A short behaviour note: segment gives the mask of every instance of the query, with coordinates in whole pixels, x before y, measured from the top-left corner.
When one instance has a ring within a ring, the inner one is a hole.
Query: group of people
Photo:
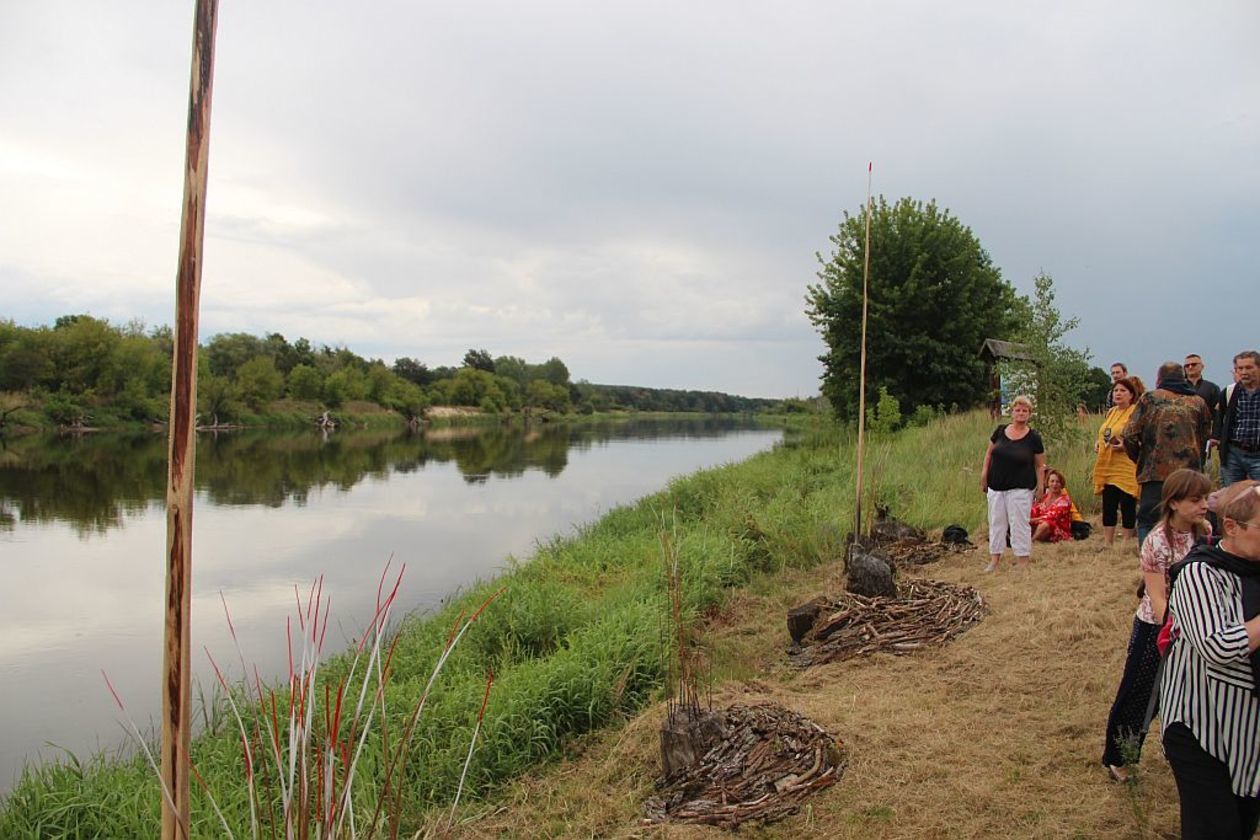
[[[1104,541],[1114,544],[1118,526],[1138,540],[1142,580],[1122,680],[1108,720],[1103,763],[1114,780],[1124,781],[1139,756],[1145,732],[1156,710],[1160,715],[1163,746],[1179,790],[1183,838],[1252,837],[1260,821],[1260,352],[1248,349],[1233,358],[1233,382],[1224,389],[1203,378],[1204,361],[1197,353],[1161,366],[1151,391],[1120,362],[1113,365],[1108,411],[1095,440],[1094,490],[1102,499]],[[1011,403],[1011,422],[993,430],[980,479],[988,501],[990,558],[986,571],[997,570],[1009,538],[1017,566],[1029,563],[1032,541],[1068,539],[1074,508],[1060,472],[1046,467],[1044,443],[1030,424],[1033,405],[1022,396]],[[1206,472],[1213,449],[1219,453],[1220,489],[1216,489]]]

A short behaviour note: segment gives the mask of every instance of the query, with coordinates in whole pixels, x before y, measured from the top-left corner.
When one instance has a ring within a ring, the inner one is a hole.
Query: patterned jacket
[[[1179,468],[1200,469],[1200,456],[1212,431],[1213,417],[1208,405],[1197,395],[1184,395],[1160,388],[1142,394],[1138,400],[1133,414],[1123,433],[1123,441],[1126,452],[1137,465],[1137,479],[1139,483],[1162,481]]]

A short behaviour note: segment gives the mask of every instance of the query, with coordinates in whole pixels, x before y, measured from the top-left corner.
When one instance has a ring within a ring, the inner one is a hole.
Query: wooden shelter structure
[[[985,363],[991,390],[990,413],[995,420],[1002,415],[1002,389],[999,363],[1003,361],[1022,361],[1036,364],[1036,358],[1026,345],[1004,340],[990,338],[985,340],[978,354]]]

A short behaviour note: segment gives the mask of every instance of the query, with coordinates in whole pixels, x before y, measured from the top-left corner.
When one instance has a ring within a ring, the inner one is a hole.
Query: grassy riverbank
[[[729,613],[732,598],[756,580],[810,580],[808,570],[834,563],[852,518],[853,452],[851,436],[822,423],[808,424],[786,444],[745,462],[675,480],[666,490],[613,512],[573,535],[554,539],[498,580],[473,587],[437,614],[406,621],[396,652],[388,695],[391,732],[402,731],[402,716],[413,706],[458,614],[471,612],[501,585],[507,589],[454,650],[416,733],[414,757],[405,777],[404,827],[421,825],[454,796],[489,669],[496,675],[480,743],[472,759],[467,783],[473,797],[490,795],[588,733],[630,719],[658,697],[666,668],[664,575],[660,534],[667,532],[682,564],[688,620],[698,624]],[[30,769],[0,808],[0,837],[154,837],[159,798],[156,780],[141,760],[115,762],[98,757],[83,767],[75,763]],[[930,528],[956,522],[974,530],[984,518],[976,471],[991,424],[985,416],[967,414],[873,441],[869,454],[871,493],[901,517]],[[238,835],[247,834],[248,808],[238,739],[221,706],[194,750],[194,762]],[[1083,446],[1068,458],[1051,453],[1051,462],[1065,471],[1081,502],[1090,499],[1084,479],[1090,456]],[[755,661],[727,650],[714,653],[714,680],[755,677]],[[224,833],[200,793],[196,795],[195,837],[219,837]],[[369,754],[356,807],[369,815],[375,804],[371,776],[380,772],[380,757]],[[400,560],[423,563],[399,547]],[[365,572],[363,587],[376,586],[374,575]]]

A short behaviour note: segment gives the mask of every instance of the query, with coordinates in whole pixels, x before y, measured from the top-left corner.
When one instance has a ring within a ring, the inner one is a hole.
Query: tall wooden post
[[[198,322],[208,161],[214,45],[218,0],[197,0],[192,55],[184,189],[177,283],[176,310],[169,431],[164,654],[162,693],[161,776],[170,800],[163,799],[161,837],[165,840],[183,840],[189,836],[190,773],[190,625],[193,497],[195,468]]]
[[[858,438],[857,437],[855,523],[853,535],[855,540],[862,534],[862,507],[864,459],[865,391],[868,306],[868,291],[870,256],[870,233],[872,209],[871,182],[873,163],[868,162],[868,190],[866,207],[864,258],[863,293],[860,358]]]

